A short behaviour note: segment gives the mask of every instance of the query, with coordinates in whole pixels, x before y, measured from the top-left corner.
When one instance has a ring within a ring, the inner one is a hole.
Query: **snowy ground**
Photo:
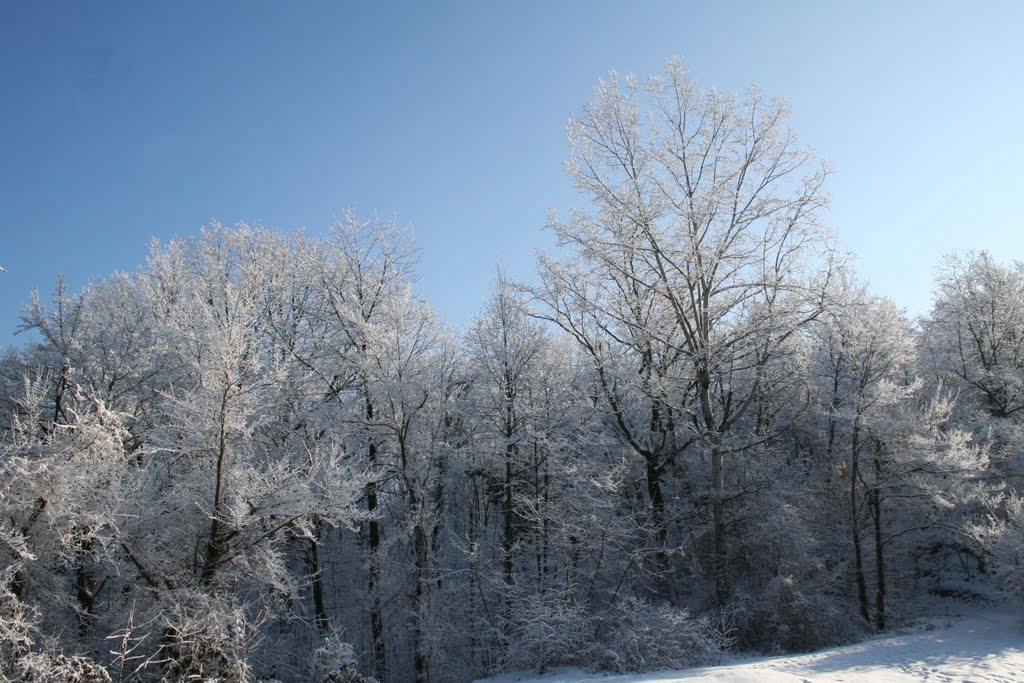
[[[487,679],[488,683],[534,682],[553,683],[672,683],[676,681],[699,681],[719,683],[891,682],[924,681],[931,683],[1024,683],[1024,631],[1018,611],[989,609],[963,618],[936,622],[925,629],[914,632],[877,638],[857,644],[803,655],[740,660],[728,665],[637,675],[612,676],[585,673],[578,670],[565,670],[537,678],[502,677]]]

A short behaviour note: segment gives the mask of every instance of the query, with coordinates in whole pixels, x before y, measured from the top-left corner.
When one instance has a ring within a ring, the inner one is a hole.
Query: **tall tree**
[[[922,319],[920,341],[923,365],[932,379],[960,392],[957,412],[978,438],[993,441],[994,456],[1008,456],[1016,454],[1024,418],[1024,262],[1001,264],[986,252],[947,256],[938,269],[932,310]],[[1006,466],[1014,470],[1013,458],[1004,458]]]
[[[634,77],[621,78],[615,73],[598,85],[593,102],[568,127],[570,157],[566,167],[575,186],[595,203],[594,212],[574,211],[567,222],[552,221],[552,229],[586,272],[614,272],[639,293],[654,297],[672,324],[657,331],[604,307],[597,296],[587,302],[606,326],[621,325],[669,341],[686,363],[694,401],[672,407],[687,414],[687,426],[710,456],[714,579],[719,601],[728,596],[726,456],[750,441],[735,429],[760,392],[766,366],[784,349],[788,338],[818,316],[824,306],[826,286],[838,267],[832,237],[820,221],[829,197],[821,190],[828,171],[789,129],[784,102],[766,100],[752,87],[742,101],[717,91],[699,88],[676,59],[669,62],[663,75],[650,78],[643,89]],[[565,282],[564,271],[550,262],[541,262],[547,281]],[[620,255],[627,252],[637,265],[624,269]]]
[[[389,655],[385,625],[383,576],[385,518],[382,498],[386,482],[394,480],[386,456],[386,439],[394,436],[382,419],[384,382],[380,381],[386,363],[380,343],[390,334],[389,324],[398,322],[389,316],[407,296],[414,277],[415,252],[406,234],[396,221],[366,220],[349,211],[333,222],[327,239],[311,248],[305,268],[313,294],[306,304],[309,329],[295,355],[316,377],[320,397],[336,409],[335,420],[340,420],[348,450],[367,473],[364,492],[365,513],[363,521],[367,551],[367,593],[373,673],[382,679],[388,678]]]
[[[850,283],[840,297],[843,307],[836,307],[818,328],[822,350],[828,371],[826,394],[828,398],[829,430],[827,457],[835,450],[839,450],[836,436],[838,419],[843,421],[843,434],[848,435],[848,458],[844,464],[849,490],[849,525],[854,561],[854,575],[859,611],[866,623],[870,620],[864,556],[864,526],[869,514],[875,522],[877,607],[876,622],[884,628],[884,602],[885,584],[883,556],[881,552],[881,459],[867,457],[865,453],[877,451],[883,421],[896,405],[909,400],[916,387],[907,375],[914,358],[913,338],[906,318],[890,301],[869,296],[863,287]],[[866,461],[873,467],[873,472],[865,472]]]
[[[501,464],[498,484],[501,495],[502,539],[501,543],[503,575],[506,586],[513,585],[514,557],[524,522],[523,510],[519,501],[527,469],[526,460],[532,428],[529,402],[548,341],[546,333],[538,323],[529,319],[524,302],[516,295],[507,279],[499,272],[496,286],[483,314],[475,319],[467,337],[470,359],[475,371],[472,377],[474,404],[481,422],[480,436],[485,438],[484,447],[499,450]]]

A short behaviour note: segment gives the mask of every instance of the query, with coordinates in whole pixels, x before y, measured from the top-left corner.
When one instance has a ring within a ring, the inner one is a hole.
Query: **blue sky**
[[[678,55],[701,83],[736,92],[756,80],[767,94],[788,98],[796,131],[836,166],[831,221],[875,288],[915,315],[928,309],[933,270],[942,253],[986,248],[1002,260],[1024,259],[1024,220],[1021,215],[1024,103],[1024,3],[860,2],[576,2],[0,2],[0,265],[0,345],[13,341],[18,312],[34,286],[47,296],[61,272],[74,290],[115,270],[133,270],[144,262],[150,237],[193,234],[213,219],[319,232],[344,208],[399,217],[412,226],[422,252],[420,289],[450,321],[464,325],[481,308],[498,262],[515,276],[530,277],[535,250],[552,244],[543,229],[546,208],[581,205],[562,172],[565,120],[588,102],[597,79],[611,69],[643,75],[659,72],[669,55]]]

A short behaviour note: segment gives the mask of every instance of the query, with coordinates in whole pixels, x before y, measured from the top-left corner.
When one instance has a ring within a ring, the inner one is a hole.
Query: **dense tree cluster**
[[[516,284],[499,273],[486,305],[464,334],[446,326],[415,292],[415,250],[398,224],[346,214],[322,237],[212,224],[197,237],[153,245],[148,263],[135,273],[114,275],[73,295],[60,283],[49,303],[31,300],[22,319],[33,340],[3,356],[0,372],[0,677],[13,680],[458,681],[505,670],[576,664],[620,672],[710,662],[729,647],[784,651],[821,647],[910,619],[929,594],[969,597],[992,585],[1020,591],[1024,505],[1016,487],[1024,416],[1024,265],[1003,265],[985,253],[949,258],[938,273],[933,311],[917,322],[858,282],[823,223],[825,169],[788,128],[785,106],[751,89],[742,99],[698,87],[676,61],[646,83],[612,75],[570,127],[568,173],[592,208],[549,223],[562,245],[558,256],[541,256],[535,285]]]

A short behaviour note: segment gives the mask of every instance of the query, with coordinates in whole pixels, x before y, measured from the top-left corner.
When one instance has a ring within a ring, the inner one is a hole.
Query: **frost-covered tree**
[[[581,303],[594,312],[594,324],[614,332],[653,337],[685,362],[691,400],[678,404],[688,386],[675,386],[671,405],[709,457],[714,576],[719,601],[728,595],[726,470],[728,455],[749,441],[736,429],[760,393],[768,364],[785,348],[787,340],[822,312],[825,288],[837,267],[830,233],[820,222],[829,197],[821,190],[828,171],[789,129],[785,103],[765,99],[755,87],[742,99],[699,87],[677,60],[671,60],[664,74],[650,78],[643,87],[633,76],[623,78],[614,73],[599,84],[594,99],[568,127],[570,157],[566,167],[575,186],[595,204],[592,212],[574,211],[568,221],[550,223],[560,242],[571,249],[568,263],[541,262],[551,291],[562,292],[571,270],[591,274],[589,291],[598,292],[617,287],[636,292],[663,322],[657,327],[603,304],[598,294]],[[554,318],[565,318],[553,300]]]
[[[301,364],[310,369],[314,380],[313,390],[324,406],[325,429],[338,431],[349,459],[366,476],[361,501],[365,513],[361,518],[360,542],[365,542],[367,610],[373,674],[387,680],[390,657],[384,611],[388,587],[383,585],[386,516],[382,508],[391,491],[385,489],[395,481],[386,449],[393,432],[382,423],[381,377],[390,369],[380,344],[391,332],[391,313],[398,311],[414,279],[415,253],[405,232],[395,221],[365,220],[350,211],[332,223],[327,237],[310,245],[301,265],[310,296],[303,302],[305,332],[292,353]]]
[[[500,493],[502,562],[504,581],[508,587],[514,583],[513,569],[526,519],[523,500],[531,467],[542,464],[534,457],[540,447],[533,418],[534,392],[540,392],[539,380],[550,342],[543,326],[530,319],[524,302],[513,291],[509,282],[500,272],[495,289],[483,314],[476,318],[467,336],[470,359],[475,371],[472,377],[473,387],[471,402],[480,425],[478,435],[481,447],[497,451],[497,467],[490,473],[491,481]]]
[[[124,467],[126,459],[124,417],[108,410],[101,401],[71,387],[65,397],[61,424],[53,425],[46,401],[48,382],[26,380],[9,437],[0,447],[0,544],[0,672],[12,680],[56,680],[77,675],[89,681],[111,680],[101,665],[91,663],[97,652],[92,639],[105,604],[118,599],[109,586],[118,582],[117,541],[125,510],[124,501],[135,493]],[[51,426],[41,431],[40,424]]]
[[[586,481],[596,463],[584,463],[581,451],[589,446],[586,426],[594,411],[580,392],[582,374],[573,348],[552,338],[550,330],[533,318],[524,296],[500,272],[484,310],[476,317],[465,339],[468,387],[461,402],[470,437],[469,447],[461,458],[470,502],[464,534],[472,587],[468,607],[474,621],[480,624],[480,636],[471,645],[487,669],[507,668],[520,661],[526,624],[573,614],[587,622],[586,611],[569,608],[578,597],[572,588],[593,588],[594,577],[585,578],[578,554],[593,541],[594,527],[581,534],[581,514],[597,522],[602,503],[587,498],[593,492]],[[551,642],[551,650],[565,654],[560,645]]]
[[[411,595],[406,611],[411,621],[406,628],[412,662],[412,679],[420,683],[428,679],[430,659],[428,633],[432,620],[432,592],[438,581],[434,555],[442,528],[448,451],[443,424],[456,377],[450,341],[429,307],[406,291],[385,302],[379,318],[367,332],[362,374],[376,406],[364,427],[375,435],[376,463],[382,476],[380,493],[389,499],[392,545],[406,554],[404,558],[392,558],[393,563],[410,568],[407,582],[394,578],[398,585],[381,587],[382,591]],[[397,666],[401,676],[409,675],[406,666]]]
[[[651,557],[644,562],[654,574],[661,593],[669,596],[675,589],[668,558],[680,539],[668,536],[675,513],[667,509],[669,475],[679,463],[678,456],[694,442],[686,424],[686,407],[693,400],[691,370],[679,348],[681,332],[662,300],[639,282],[639,275],[646,267],[633,245],[606,245],[601,263],[563,263],[541,256],[541,286],[534,291],[541,305],[535,315],[558,326],[575,341],[592,368],[594,408],[599,408],[610,432],[641,462],[647,503],[639,510],[641,540]]]
[[[864,287],[853,282],[837,282],[831,298],[836,302],[815,327],[815,363],[821,409],[825,423],[824,438],[819,441],[827,491],[845,490],[846,532],[850,540],[852,577],[859,612],[864,622],[885,629],[892,585],[900,586],[908,574],[919,569],[901,560],[918,555],[924,546],[964,548],[965,515],[978,500],[978,478],[988,463],[984,453],[971,443],[970,437],[949,421],[954,402],[945,387],[927,385],[914,374],[918,366],[914,332],[905,316],[891,301],[873,296]],[[890,572],[889,561],[894,557],[899,560]]]
[[[866,473],[865,453],[872,443],[879,444],[878,428],[896,406],[909,400],[915,386],[908,382],[907,375],[913,359],[913,338],[905,317],[890,301],[871,297],[859,286],[848,287],[842,310],[831,316],[820,326],[823,357],[831,386],[827,388],[829,415],[827,457],[836,452],[848,451],[848,457],[842,461],[843,476],[848,482],[850,529],[854,562],[854,575],[860,612],[865,621],[869,620],[869,606],[864,568],[863,531],[865,516],[870,513],[880,526],[881,501],[876,482],[881,478],[881,459],[869,459],[874,472]],[[884,575],[881,555],[877,555],[879,607],[884,597]],[[836,437],[838,419],[842,419],[847,443],[840,447]],[[879,610],[879,624],[884,626],[884,610]]]
[[[304,290],[288,277],[290,260],[299,246],[267,230],[214,226],[195,240],[174,240],[164,248],[156,244],[148,265],[137,274],[117,276],[71,298],[59,288],[53,312],[33,302],[26,315],[26,324],[43,332],[23,363],[37,363],[39,379],[14,412],[18,427],[9,434],[14,441],[30,431],[48,443],[67,433],[77,438],[67,446],[73,462],[87,457],[93,447],[78,444],[87,431],[78,422],[86,409],[111,430],[116,423],[120,453],[85,471],[111,480],[81,507],[91,512],[62,533],[70,549],[63,551],[75,577],[72,594],[81,642],[89,647],[115,629],[145,643],[142,671],[160,667],[176,676],[199,674],[245,677],[260,657],[248,651],[268,615],[276,614],[302,589],[291,566],[290,540],[316,522],[342,523],[353,518],[353,493],[359,481],[342,461],[342,440],[296,428],[308,422],[306,406],[297,401],[309,372],[287,351],[287,340],[274,326]],[[124,624],[131,603],[153,616],[146,626]],[[36,496],[53,515],[68,495]]]
[[[988,252],[945,257],[937,275],[935,299],[931,312],[923,321],[922,340],[935,372],[948,377],[955,387],[965,392],[964,399],[995,417],[1012,418],[1024,410],[1024,264],[1017,262],[1007,265],[998,264]]]
[[[937,272],[932,310],[921,320],[920,343],[923,369],[933,384],[941,384],[958,395],[954,418],[960,426],[989,447],[993,465],[1016,486],[1020,476],[1021,441],[1024,436],[1024,285],[1024,263],[1001,264],[987,252],[948,256],[943,260]]]

